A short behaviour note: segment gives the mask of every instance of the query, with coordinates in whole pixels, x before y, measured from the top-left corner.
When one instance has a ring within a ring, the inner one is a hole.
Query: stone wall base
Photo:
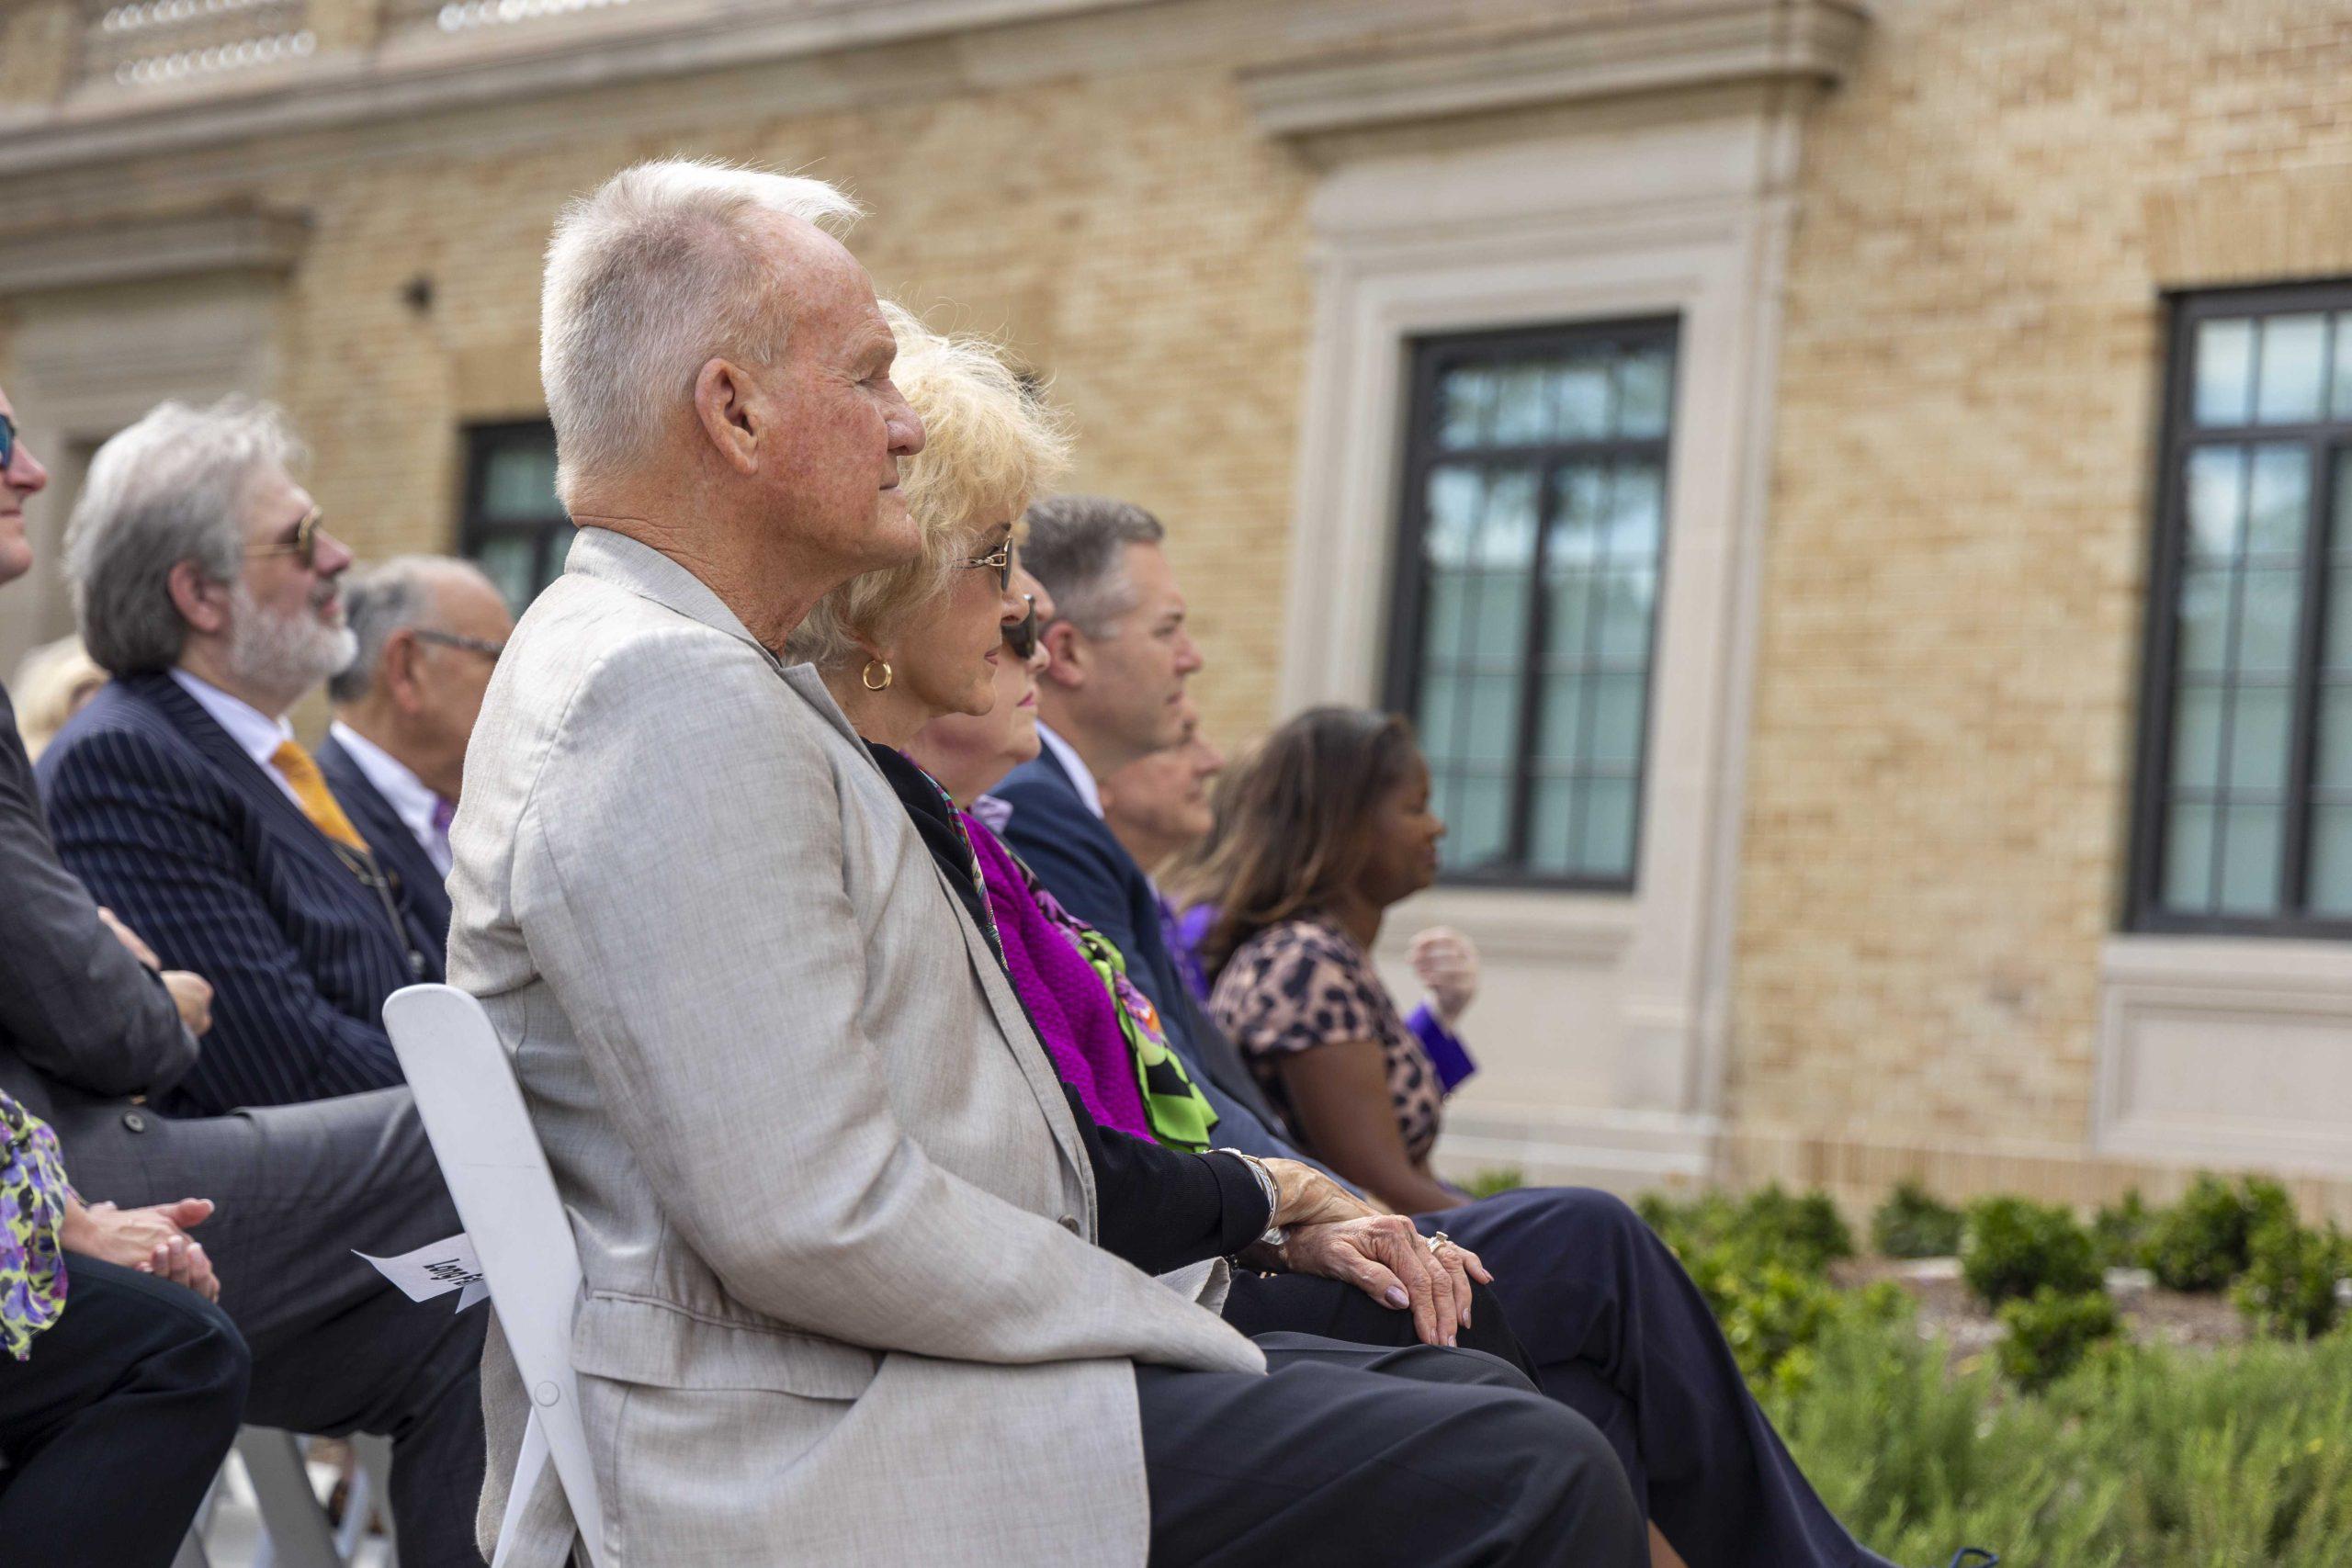
[[[1449,1130],[1437,1153],[1440,1172],[1459,1181],[1504,1167],[1518,1170],[1528,1184],[1592,1185],[1630,1195],[1651,1190],[1690,1192],[1712,1185],[1739,1191],[1776,1181],[1793,1190],[1825,1190],[1857,1220],[1867,1215],[1899,1180],[1917,1179],[1936,1196],[1953,1203],[1993,1193],[2014,1193],[2089,1211],[2136,1187],[2152,1205],[2174,1201],[2204,1166],[2105,1156],[2083,1148],[1978,1139],[1921,1140],[1749,1128],[1702,1134],[1703,1151],[1693,1145],[1705,1124],[1695,1119],[1674,1130],[1612,1125],[1500,1126],[1481,1116]],[[2278,1167],[2264,1169],[2286,1185],[2306,1219],[2352,1224],[2352,1174]]]

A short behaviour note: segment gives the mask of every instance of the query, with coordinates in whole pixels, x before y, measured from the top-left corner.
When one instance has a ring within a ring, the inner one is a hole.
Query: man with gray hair
[[[290,475],[300,448],[277,410],[234,398],[206,409],[168,401],[106,443],[96,454],[68,527],[65,559],[85,646],[115,679],[52,742],[38,770],[60,852],[69,866],[175,965],[203,973],[216,988],[214,1037],[166,1108],[218,1114],[241,1106],[300,1102],[402,1082],[379,1012],[392,989],[440,975],[439,953],[292,732],[285,714],[354,657],[356,640],[344,619],[339,581],[353,557],[321,524],[321,509]]]
[[[1100,813],[1096,780],[1149,754],[1181,744],[1186,734],[1185,682],[1204,662],[1187,627],[1187,609],[1165,554],[1162,523],[1141,506],[1108,498],[1075,494],[1039,501],[1029,509],[1023,564],[1055,592],[1056,620],[1042,634],[1052,659],[1039,683],[1040,733],[1049,753]],[[1067,599],[1056,584],[1071,583],[1078,591]]]
[[[829,232],[855,210],[819,182],[672,162],[631,168],[564,211],[548,251],[540,342],[563,499],[580,530],[562,575],[524,615],[484,700],[453,839],[451,978],[481,999],[507,1049],[574,1229],[586,1284],[568,1337],[605,1511],[597,1548],[605,1563],[1114,1564],[1333,1558],[1492,1564],[1637,1562],[1639,1520],[1600,1439],[1471,1351],[1337,1348],[1280,1366],[1201,1303],[1222,1293],[1221,1253],[1361,1207],[1313,1172],[1128,1142],[1126,1171],[1164,1156],[1193,1221],[1158,1282],[1110,1248],[1153,1226],[1088,1140],[983,931],[948,887],[907,809],[812,668],[777,656],[813,603],[855,575],[913,559],[922,541],[897,477],[925,434],[889,376],[897,347],[864,270]],[[492,1460],[481,1523],[519,1568],[554,1568],[579,1526],[548,1472],[527,1498],[503,1495],[530,1402],[502,1344],[483,1368]]]
[[[85,1196],[132,1208],[202,1193],[218,1202],[202,1238],[223,1280],[221,1302],[254,1353],[247,1421],[304,1433],[382,1433],[395,1441],[390,1504],[407,1568],[481,1568],[466,1517],[482,1472],[478,1380],[484,1316],[419,1309],[351,1253],[397,1256],[461,1229],[408,1090],[399,1078],[374,1018],[382,995],[409,977],[410,937],[362,874],[368,863],[311,816],[325,793],[279,716],[349,653],[335,583],[350,558],[288,470],[297,449],[279,414],[261,405],[235,400],[205,410],[167,403],[100,448],[70,530],[67,569],[79,592],[85,638],[114,678],[44,753],[40,772],[60,859],[153,947],[125,944],[153,966],[191,970],[214,986],[213,1027],[202,1042],[133,1025],[155,1009],[141,985],[79,953],[64,963],[52,943],[0,942],[0,987],[73,998],[39,1034],[0,1031],[0,1084],[56,1127]],[[66,901],[68,876],[18,861],[27,886],[0,874],[0,899]]]
[[[450,907],[444,883],[451,862],[447,834],[460,791],[465,753],[492,671],[514,624],[497,587],[474,565],[450,558],[410,556],[353,572],[343,587],[346,621],[356,641],[356,657],[328,682],[335,715],[318,757],[324,778],[422,923],[433,953],[446,950]]]

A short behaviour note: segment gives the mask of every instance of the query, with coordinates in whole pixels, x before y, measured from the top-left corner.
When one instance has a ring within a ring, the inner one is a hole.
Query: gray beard
[[[224,656],[231,674],[243,686],[271,691],[307,691],[348,666],[357,653],[356,635],[347,626],[323,625],[308,614],[287,616],[262,609],[241,581],[232,587],[231,638]]]

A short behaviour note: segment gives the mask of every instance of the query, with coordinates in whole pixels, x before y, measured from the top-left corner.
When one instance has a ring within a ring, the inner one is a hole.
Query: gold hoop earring
[[[891,666],[886,661],[877,660],[869,660],[861,673],[861,682],[866,690],[878,693],[890,688],[894,676]],[[875,678],[875,671],[878,666],[880,676],[878,682]]]

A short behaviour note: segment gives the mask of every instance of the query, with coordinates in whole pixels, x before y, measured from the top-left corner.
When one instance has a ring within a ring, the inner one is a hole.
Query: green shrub
[[[2070,1296],[2097,1289],[2102,1281],[2087,1231],[2064,1208],[2006,1196],[1978,1200],[1965,1210],[1961,1251],[1962,1273],[1971,1290],[1988,1305],[2029,1296],[2044,1288]]]
[[[1710,1191],[1679,1201],[1658,1193],[1645,1194],[1636,1203],[1637,1213],[1687,1264],[1695,1257],[1734,1243],[1739,1214],[1738,1204],[1721,1192]]]
[[[1831,1198],[1818,1191],[1792,1197],[1773,1183],[1750,1195],[1742,1206],[1739,1223],[1744,1234],[1766,1239],[1773,1256],[1802,1271],[1819,1274],[1833,1261],[1855,1256],[1852,1235]]]
[[[1873,1214],[1871,1224],[1872,1244],[1878,1253],[1888,1258],[1913,1258],[1951,1256],[1958,1251],[1962,1224],[1961,1213],[1932,1197],[1917,1180],[1906,1180],[1899,1184]]]
[[[2147,1249],[2148,1263],[2160,1285],[2184,1292],[2219,1292],[2226,1287],[2248,1267],[2252,1236],[2267,1224],[2294,1217],[2286,1191],[2274,1181],[2248,1177],[2234,1184],[2201,1172],[2179,1202],[2158,1215]]]
[[[1475,1199],[1486,1198],[1519,1189],[1525,1185],[1524,1172],[1516,1166],[1484,1169],[1474,1174],[1464,1185],[1464,1190]]]
[[[1945,1563],[1956,1542],[1982,1543],[2034,1568],[2195,1568],[2258,1563],[2267,1568],[2340,1568],[2352,1563],[2352,1331],[2301,1344],[2265,1340],[2210,1355],[2101,1342],[2041,1395],[2019,1397],[1996,1388],[1990,1358],[1948,1365],[1948,1350],[1903,1325],[1856,1315],[1828,1325],[1813,1352],[1817,1371],[1800,1389],[1769,1391],[1765,1406],[1826,1505],[1873,1551],[1899,1562]]]
[[[2093,1344],[2118,1337],[2121,1325],[2115,1306],[2101,1290],[2066,1295],[2045,1285],[2030,1298],[2012,1299],[2000,1306],[1997,1316],[2008,1334],[2000,1343],[1998,1359],[2003,1371],[2023,1390],[2037,1393],[2075,1368]]]
[[[2092,1225],[2095,1248],[2098,1262],[2105,1268],[2145,1268],[2148,1249],[2157,1214],[2148,1208],[2137,1188],[2127,1190],[2118,1203],[2098,1208]]]
[[[1831,1325],[1857,1317],[1883,1320],[1910,1314],[1911,1303],[1898,1286],[1883,1281],[1858,1292],[1839,1292],[1822,1277],[1775,1259],[1760,1259],[1738,1246],[1718,1245],[1686,1259],[1686,1266],[1705,1298],[1752,1389],[1760,1395],[1769,1389],[1800,1390],[1814,1374],[1813,1347]]]
[[[2249,1242],[2249,1265],[2234,1284],[2233,1296],[2239,1309],[2260,1331],[2282,1337],[2316,1337],[2334,1326],[2342,1310],[2335,1287],[2349,1260],[2345,1239],[2333,1226],[2324,1231],[2307,1229],[2290,1220],[2272,1219],[2259,1228]]]
[[[1772,1263],[1804,1275],[1819,1275],[1832,1260],[1854,1256],[1852,1236],[1832,1201],[1820,1192],[1793,1197],[1773,1183],[1739,1201],[1713,1191],[1679,1201],[1657,1194],[1645,1195],[1635,1203],[1639,1214],[1689,1265],[1694,1258],[1726,1251],[1741,1258],[1752,1271]]]

